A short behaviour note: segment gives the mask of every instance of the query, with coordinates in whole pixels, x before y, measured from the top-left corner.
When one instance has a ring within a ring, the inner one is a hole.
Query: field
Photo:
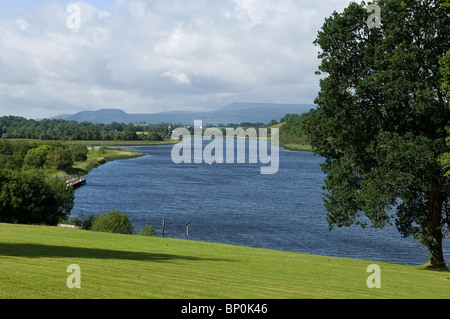
[[[326,257],[212,243],[173,239],[103,233],[73,229],[54,227],[0,224],[0,298],[5,299],[129,299],[310,299],[359,299],[386,298],[391,299],[450,298],[450,272],[433,270],[420,266],[408,266],[389,263]],[[367,267],[374,263],[381,267],[381,288],[368,289],[366,282],[371,273],[367,273]],[[81,288],[69,289],[67,285],[69,274],[66,267],[74,263],[80,267]]]

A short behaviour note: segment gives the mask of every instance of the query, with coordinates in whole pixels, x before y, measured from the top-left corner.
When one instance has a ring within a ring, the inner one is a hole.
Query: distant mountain
[[[310,104],[284,104],[262,103],[233,103],[220,109],[208,112],[173,111],[149,114],[129,114],[120,109],[104,109],[96,111],[84,111],[71,115],[60,115],[51,119],[63,119],[69,121],[101,123],[108,124],[113,122],[126,123],[137,123],[144,122],[149,124],[168,123],[193,124],[193,120],[202,120],[204,124],[221,124],[248,122],[255,122],[268,123],[272,120],[279,121],[285,114],[292,113],[301,114],[317,106]]]
[[[117,122],[121,123],[124,120],[128,118],[129,114],[128,114],[122,110],[118,109],[104,109],[97,111],[84,111],[71,115],[60,115],[51,119],[63,119],[69,121],[85,122],[102,123],[108,123]]]

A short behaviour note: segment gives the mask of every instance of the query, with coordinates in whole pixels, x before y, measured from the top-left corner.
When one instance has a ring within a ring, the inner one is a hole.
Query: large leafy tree
[[[0,222],[8,223],[31,224],[44,224],[54,226],[58,223],[60,219],[66,219],[73,207],[74,203],[74,192],[72,188],[67,188],[64,182],[54,179],[47,178],[42,172],[35,170],[24,171],[14,170],[0,170]]]
[[[315,42],[321,48],[319,56],[322,62],[319,69],[324,76],[320,83],[321,89],[316,100],[318,107],[315,116],[308,119],[304,126],[315,152],[326,158],[322,168],[326,174],[325,185],[325,200],[330,228],[348,226],[355,224],[380,228],[395,223],[398,230],[404,237],[413,236],[428,248],[431,266],[445,267],[442,241],[449,228],[450,220],[449,208],[450,184],[439,158],[450,149],[446,142],[446,128],[450,120],[449,98],[443,93],[441,68],[439,61],[450,48],[450,13],[447,0],[380,0],[375,2],[381,10],[381,27],[371,27],[367,22],[370,15],[365,4],[352,3],[341,13],[336,12],[326,20]]]

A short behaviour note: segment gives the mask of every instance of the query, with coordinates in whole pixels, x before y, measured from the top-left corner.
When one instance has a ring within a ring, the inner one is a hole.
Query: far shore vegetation
[[[450,272],[439,271],[419,265],[413,266],[376,261],[381,270],[381,289],[369,289],[367,283],[371,275],[366,269],[375,261],[340,258],[238,246],[150,236],[134,236],[69,228],[4,224],[0,224],[0,257],[2,261],[0,271],[2,286],[0,298],[7,299],[23,298],[44,299],[115,299],[119,298],[150,299],[303,299],[449,299]],[[67,266],[75,263],[81,267],[81,289],[67,289],[66,281],[70,273],[66,273]]]

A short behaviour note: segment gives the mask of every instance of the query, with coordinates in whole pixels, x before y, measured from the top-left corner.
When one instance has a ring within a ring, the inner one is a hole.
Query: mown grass
[[[296,299],[311,298],[316,299],[341,298],[345,299],[364,298],[450,298],[450,272],[429,270],[421,266],[408,266],[389,263],[376,262],[381,268],[381,289],[369,289],[365,283],[369,275],[366,271],[370,261],[335,258],[228,245],[184,240],[113,234],[53,227],[0,224],[0,298],[7,299],[71,299],[122,298],[144,299]],[[81,272],[81,289],[68,289],[66,282],[68,277],[67,268],[71,263],[79,265]]]

